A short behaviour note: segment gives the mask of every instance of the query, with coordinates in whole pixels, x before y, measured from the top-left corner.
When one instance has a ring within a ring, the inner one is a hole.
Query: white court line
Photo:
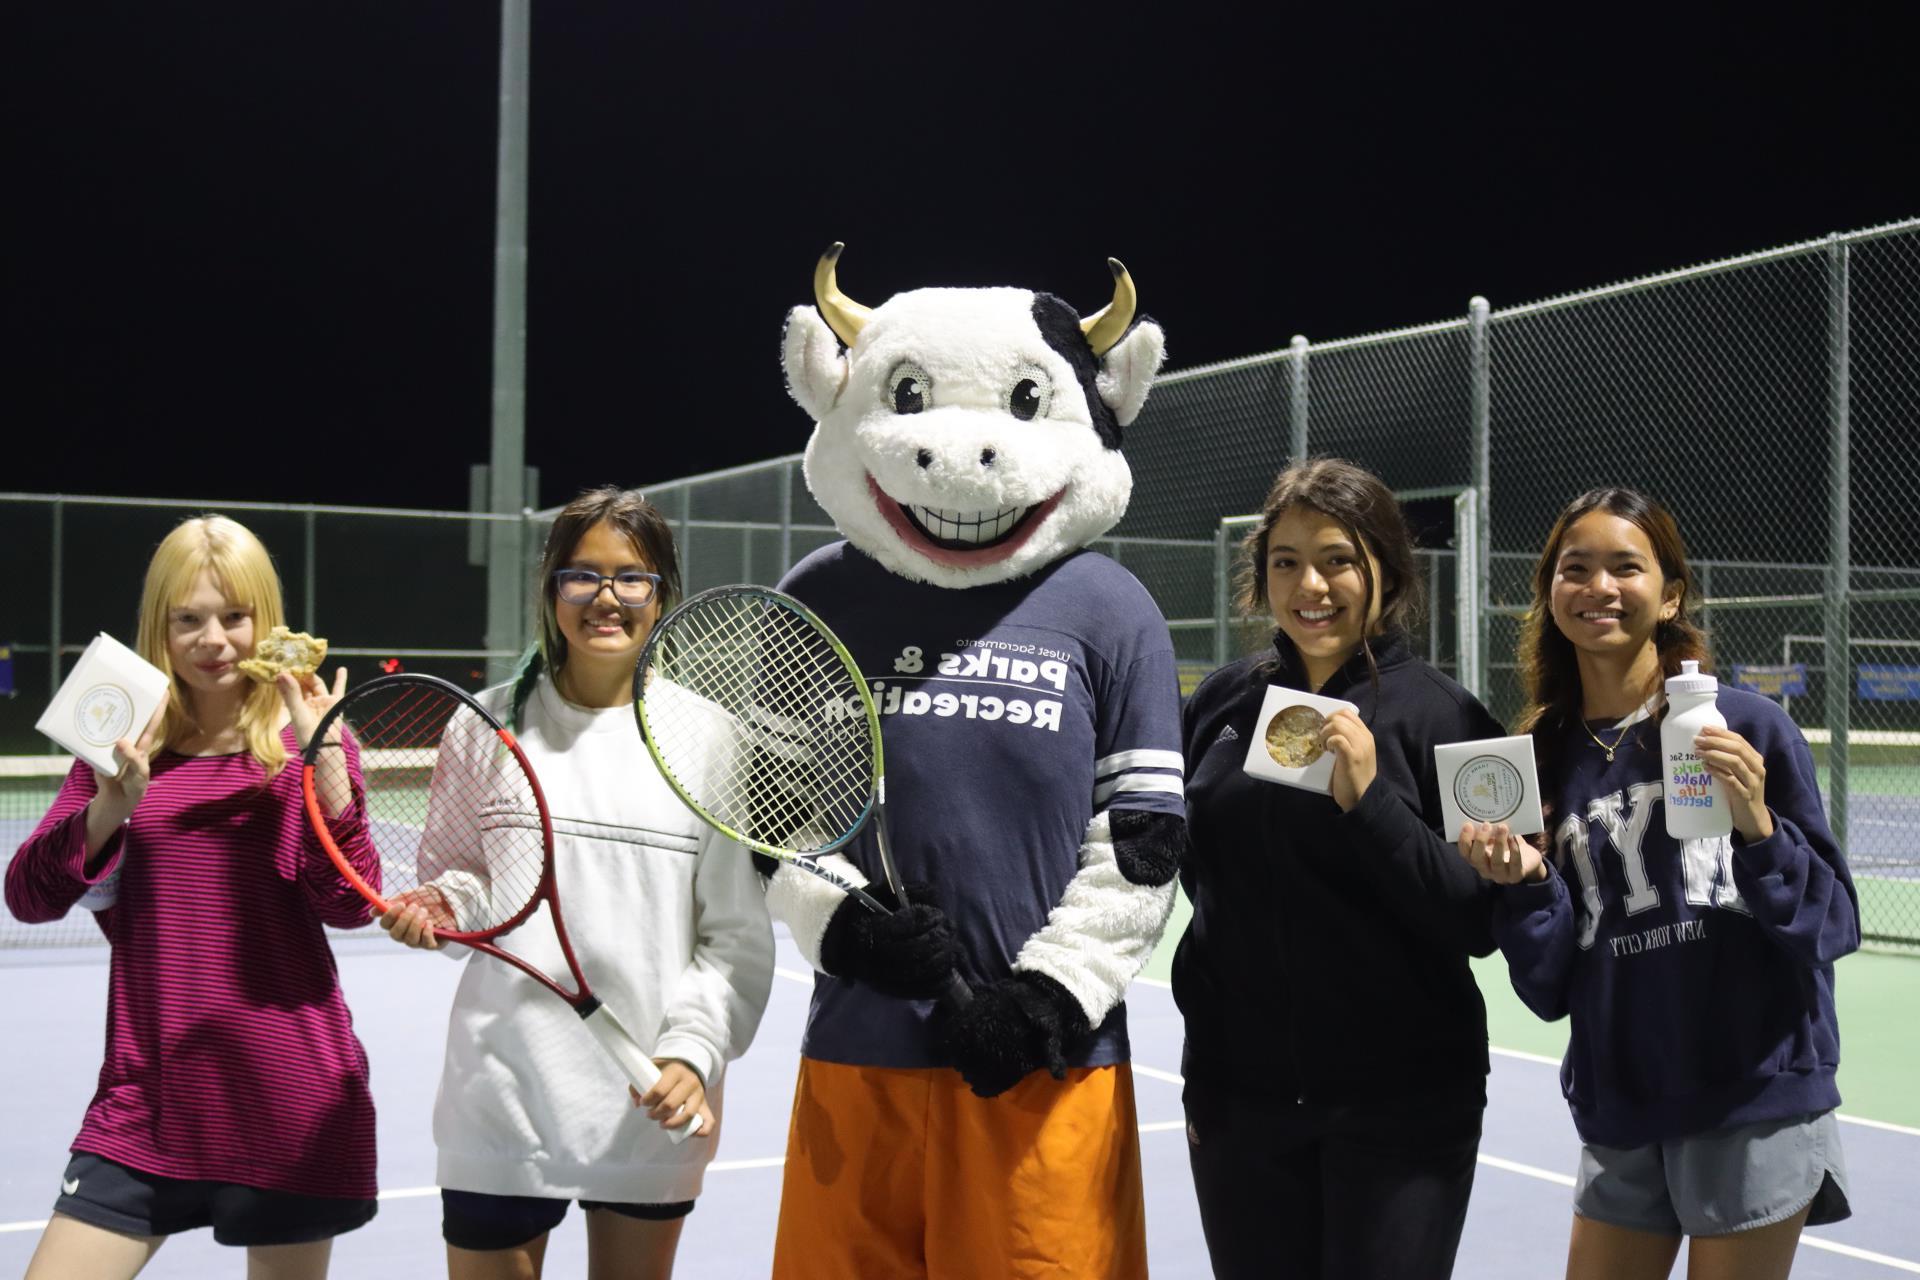
[[[1803,1232],[1799,1241],[1801,1246],[1815,1248],[1912,1274],[1920,1274],[1920,1263],[1835,1242]],[[1479,1163],[1510,1172],[1571,1188],[1577,1183],[1573,1177],[1481,1153],[1477,1158]]]
[[[1489,1046],[1489,1052],[1494,1055],[1506,1057],[1557,1067],[1562,1063],[1559,1058],[1522,1051],[1506,1049],[1496,1046]]]
[[[1920,1263],[1846,1245],[1803,1233],[1800,1244],[1911,1274],[1920,1275]],[[1477,1156],[1478,1162],[1498,1169],[1571,1188],[1576,1180],[1570,1176],[1482,1153]],[[706,1169],[714,1173],[783,1167],[785,1157],[764,1157],[739,1160],[713,1162]],[[384,1201],[429,1197],[438,1194],[438,1187],[389,1189],[378,1194],[378,1199]],[[1185,1121],[1144,1122],[1137,1127],[1141,1134],[1184,1131]],[[44,1230],[47,1219],[0,1224],[0,1234]],[[1146,1071],[1152,1078],[1178,1081],[1179,1077],[1170,1073],[1136,1067],[1136,1071]]]
[[[1477,1157],[1478,1162],[1496,1168],[1572,1188],[1577,1182],[1574,1177],[1513,1161],[1481,1153]]]
[[[1862,1115],[1848,1115],[1843,1111],[1837,1111],[1836,1116],[1850,1125],[1861,1125],[1867,1128],[1879,1128],[1890,1134],[1902,1134],[1908,1138],[1920,1138],[1920,1128],[1904,1125],[1894,1125],[1889,1121],[1871,1121]],[[1559,1059],[1541,1054],[1524,1054],[1519,1050],[1504,1050],[1497,1045],[1487,1051],[1505,1057],[1515,1057],[1529,1063],[1539,1063],[1545,1067],[1559,1067]]]
[[[1912,1274],[1920,1275],[1920,1263],[1842,1244],[1803,1233],[1800,1244]],[[1481,1164],[1570,1188],[1576,1180],[1566,1175],[1482,1153],[1477,1158]],[[708,1172],[724,1172],[782,1167],[785,1162],[782,1156],[716,1162],[708,1165]],[[439,1194],[437,1186],[382,1191],[377,1198],[382,1201],[421,1198]],[[1138,1127],[1141,1134],[1184,1131],[1184,1120],[1141,1123]],[[44,1230],[48,1221],[44,1220],[0,1223],[0,1234]]]
[[[1862,1126],[1914,1137],[1920,1137],[1920,1129],[1888,1122],[1879,1121],[1840,1113],[1837,1117],[1843,1121]]]
[[[1912,1137],[1920,1137],[1920,1128],[1839,1113],[1836,1118],[1844,1122]],[[1529,1052],[1490,1046],[1489,1052],[1493,1055],[1555,1067],[1562,1065],[1559,1058]],[[1133,1072],[1137,1075],[1177,1085],[1184,1085],[1184,1080],[1179,1075],[1143,1065],[1136,1061],[1133,1065]],[[811,973],[776,968],[777,975],[796,981],[811,984],[813,977]],[[1170,983],[1137,976],[1134,981],[1141,984],[1170,990]]]

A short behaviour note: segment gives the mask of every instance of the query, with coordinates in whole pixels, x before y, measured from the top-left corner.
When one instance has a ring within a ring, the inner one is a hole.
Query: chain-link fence
[[[1476,299],[1458,320],[1324,345],[1297,338],[1287,350],[1169,376],[1156,390],[1127,445],[1139,480],[1124,532],[1200,537],[1220,528],[1218,516],[1253,510],[1273,470],[1288,457],[1333,453],[1370,466],[1401,494],[1429,546],[1447,540],[1472,568],[1459,595],[1435,592],[1436,611],[1450,611],[1465,669],[1441,660],[1509,722],[1523,702],[1513,655],[1536,552],[1563,503],[1595,485],[1622,484],[1652,492],[1679,515],[1701,582],[1708,627],[1723,678],[1780,699],[1813,744],[1833,825],[1851,856],[1871,940],[1920,947],[1920,546],[1916,545],[1920,464],[1909,441],[1920,420],[1920,221],[1911,221],[1499,311]],[[1465,488],[1479,505],[1477,518],[1448,531],[1432,504]]]
[[[1920,422],[1920,219],[1512,308],[1495,310],[1479,298],[1456,320],[1325,343],[1298,338],[1286,349],[1163,376],[1125,442],[1136,485],[1127,519],[1096,546],[1135,572],[1170,619],[1185,685],[1265,638],[1267,624],[1234,616],[1230,584],[1245,523],[1288,458],[1341,455],[1374,469],[1401,496],[1420,541],[1432,604],[1422,638],[1427,655],[1511,721],[1522,705],[1513,653],[1535,556],[1555,513],[1578,491],[1625,483],[1656,495],[1681,518],[1705,599],[1705,618],[1723,678],[1780,699],[1813,744],[1834,827],[1849,853],[1873,942],[1920,949],[1920,497],[1920,457],[1908,444]],[[55,648],[71,656],[99,628],[129,635],[143,552],[189,507],[238,513],[279,558],[294,622],[327,633],[343,656],[434,671],[473,685],[510,658],[525,634],[486,641],[485,529],[515,523],[522,560],[533,556],[553,512],[515,516],[0,496],[0,527],[15,565],[0,603],[0,648],[10,638],[17,698],[0,704],[0,751],[44,751],[31,726],[56,681]],[[739,581],[773,582],[797,559],[837,537],[791,457],[653,486],[648,493],[675,522],[688,590]],[[0,779],[0,816],[33,805]]]

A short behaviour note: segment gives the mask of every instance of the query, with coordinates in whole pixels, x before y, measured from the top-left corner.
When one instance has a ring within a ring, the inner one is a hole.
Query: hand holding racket
[[[757,586],[727,586],[688,598],[655,625],[635,671],[635,706],[643,738],[667,782],[696,814],[731,840],[827,880],[888,923],[854,931],[864,946],[883,942],[887,934],[904,935],[935,971],[947,973],[943,1000],[963,1007],[972,996],[952,964],[951,929],[944,934],[946,962],[941,966],[935,911],[893,912],[872,895],[814,860],[849,845],[871,819],[887,889],[902,909],[911,907],[893,859],[885,811],[884,755],[878,713],[867,682],[843,644],[815,614],[787,595]]]
[[[594,996],[573,951],[557,894],[551,822],[537,778],[513,734],[461,689],[431,676],[401,674],[381,677],[346,693],[321,719],[304,752],[303,787],[311,827],[342,875],[369,901],[399,940],[432,947],[441,939],[459,942],[515,966],[569,1004],[641,1096],[649,1093],[661,1079],[661,1071],[609,1009]],[[342,725],[358,741],[366,787],[361,815],[381,859],[372,881],[360,874],[339,848],[314,784],[323,753],[341,751]],[[544,901],[574,986],[570,991],[522,957],[502,949],[496,941],[527,920]],[[664,1123],[676,1144],[701,1129],[701,1116],[689,1109]]]

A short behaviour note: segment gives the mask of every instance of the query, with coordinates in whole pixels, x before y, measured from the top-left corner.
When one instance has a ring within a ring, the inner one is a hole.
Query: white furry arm
[[[1150,958],[1171,913],[1176,884],[1171,881],[1158,887],[1128,882],[1117,863],[1107,811],[1094,815],[1080,850],[1079,868],[1045,925],[1022,946],[1012,969],[1043,974],[1073,993],[1092,1027],[1097,1027],[1124,996],[1128,984]]]
[[[827,925],[834,912],[848,896],[843,890],[818,876],[782,861],[768,885],[766,901],[769,915],[787,925],[800,952],[810,966],[820,971],[820,948]],[[864,887],[870,882],[853,864],[840,854],[831,854],[817,860],[818,864],[854,886]]]

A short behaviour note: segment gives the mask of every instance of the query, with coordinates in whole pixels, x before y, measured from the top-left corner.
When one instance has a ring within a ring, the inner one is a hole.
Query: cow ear
[[[782,357],[788,392],[816,422],[831,409],[845,385],[848,374],[848,362],[835,335],[813,305],[796,306],[789,314],[784,331]]]
[[[1130,425],[1139,413],[1165,356],[1165,334],[1155,322],[1143,319],[1105,354],[1097,380],[1099,394],[1123,428]]]

